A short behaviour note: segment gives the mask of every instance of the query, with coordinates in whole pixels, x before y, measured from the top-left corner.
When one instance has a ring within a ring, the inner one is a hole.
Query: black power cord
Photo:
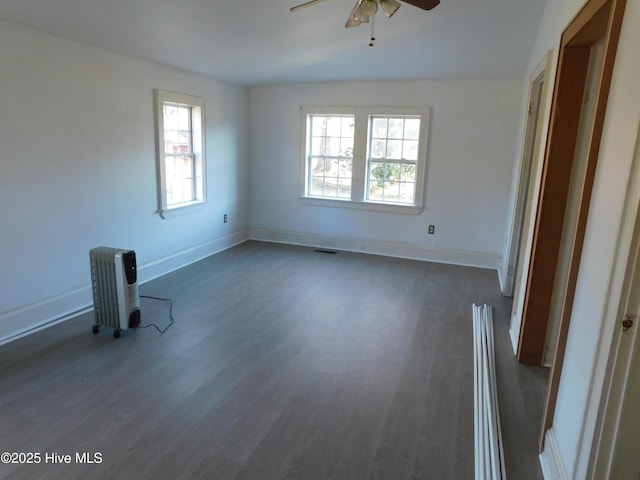
[[[168,298],[159,297],[143,295],[140,295],[140,298],[145,298],[162,301],[169,302],[169,312],[170,322],[164,329],[160,329],[157,325],[153,324],[153,323],[145,325],[139,325],[138,328],[144,328],[153,327],[162,335],[172,326],[174,322],[174,318],[172,312],[173,307],[173,303],[172,299]]]

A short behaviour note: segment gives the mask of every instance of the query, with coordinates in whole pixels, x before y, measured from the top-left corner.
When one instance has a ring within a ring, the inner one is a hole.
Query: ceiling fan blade
[[[401,0],[404,2],[412,5],[424,10],[430,10],[437,6],[440,2],[440,0]]]
[[[295,12],[302,9],[322,2],[326,0],[310,0],[310,1],[300,4],[290,8],[290,12]]]

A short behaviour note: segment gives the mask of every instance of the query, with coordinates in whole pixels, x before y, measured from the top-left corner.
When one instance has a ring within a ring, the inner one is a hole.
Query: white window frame
[[[163,218],[188,213],[203,206],[206,201],[206,176],[205,145],[205,99],[198,96],[155,89],[154,94],[156,125],[157,160],[158,194],[158,213]],[[164,108],[167,104],[185,107],[189,107],[191,114],[191,135],[193,167],[193,186],[194,198],[189,201],[169,205],[167,198],[167,182],[165,164],[166,155],[164,134],[165,130],[164,119]]]
[[[302,106],[301,112],[300,199],[305,204],[411,214],[417,214],[424,211],[430,107],[398,106],[359,106],[355,107],[335,106]],[[419,139],[418,158],[416,163],[415,200],[413,204],[390,203],[372,201],[367,199],[370,133],[370,120],[371,116],[417,116],[421,118]],[[310,115],[353,115],[355,123],[351,193],[351,199],[311,196],[308,192],[309,167],[310,128],[308,120]]]

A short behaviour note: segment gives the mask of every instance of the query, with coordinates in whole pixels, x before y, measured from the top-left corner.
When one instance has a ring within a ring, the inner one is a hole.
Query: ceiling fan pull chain
[[[372,16],[371,19],[371,36],[369,46],[372,47],[374,46],[375,37],[374,34],[375,16]]]

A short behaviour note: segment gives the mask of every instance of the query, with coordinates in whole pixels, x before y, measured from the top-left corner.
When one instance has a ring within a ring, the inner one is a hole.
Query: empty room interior
[[[640,0],[370,0],[156,1],[6,0],[0,3],[0,232],[0,479],[485,479],[640,479],[639,354],[640,273]],[[479,341],[475,306],[483,306],[493,338]],[[492,366],[492,373],[480,373],[478,362]],[[491,354],[480,360],[479,345]]]

